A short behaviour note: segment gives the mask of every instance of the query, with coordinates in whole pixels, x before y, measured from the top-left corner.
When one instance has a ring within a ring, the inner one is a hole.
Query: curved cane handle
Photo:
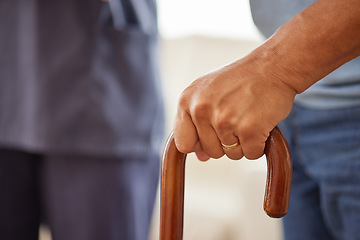
[[[267,140],[265,149],[265,153],[267,160],[267,179],[264,198],[264,210],[270,217],[277,218],[283,217],[287,213],[289,204],[291,184],[292,174],[292,163],[291,156],[287,141],[283,135],[278,127],[275,127],[270,134],[269,138]]]
[[[183,232],[184,187],[184,182],[186,154],[181,153],[176,149],[172,133],[167,142],[163,157],[161,179],[160,234],[160,240],[181,240]],[[266,189],[264,199],[264,211],[271,217],[278,218],[284,216],[287,212],[289,202],[292,171],[292,163],[289,149],[286,140],[279,129],[276,126],[271,133],[266,143],[265,152],[268,167]]]

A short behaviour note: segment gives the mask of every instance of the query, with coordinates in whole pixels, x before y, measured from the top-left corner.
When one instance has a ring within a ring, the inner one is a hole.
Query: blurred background
[[[171,131],[179,95],[193,80],[210,71],[226,64],[245,55],[262,43],[263,39],[252,22],[248,0],[158,0],[159,14],[159,26],[162,40],[160,57],[166,112],[166,135]],[[281,228],[281,221],[269,218],[262,209],[266,175],[266,161],[264,157],[256,161],[249,161],[245,159],[238,161],[232,161],[226,158],[218,160],[211,160],[205,163],[198,161],[194,155],[190,154],[187,159],[186,174],[185,197],[184,240],[243,240],[258,240],[262,239],[275,240],[282,239]],[[149,240],[158,240],[159,224],[159,200],[157,200],[154,212],[151,231]],[[46,229],[41,230],[41,240],[51,239]]]

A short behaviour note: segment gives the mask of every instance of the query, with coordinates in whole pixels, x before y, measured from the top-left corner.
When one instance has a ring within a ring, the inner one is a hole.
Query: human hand
[[[255,62],[247,59],[242,59],[201,77],[192,83],[182,94],[179,101],[175,122],[174,135],[176,145],[179,151],[185,153],[196,152],[198,158],[203,161],[213,158],[220,158],[225,154],[231,159],[237,160],[244,156],[249,159],[257,159],[263,155],[265,144],[271,130],[290,113],[296,91],[274,75],[264,73]],[[221,144],[230,145],[240,143],[237,147],[224,148]]]
[[[250,159],[259,158],[263,153],[265,143],[270,131],[289,114],[295,95],[302,92],[331,72],[343,64],[360,55],[360,33],[359,29],[360,19],[360,1],[355,0],[338,1],[334,0],[328,1],[317,1],[283,25],[266,41],[246,57],[206,75],[193,82],[183,93],[180,99],[175,123],[174,136],[177,149],[184,153],[195,152],[200,160],[206,160],[210,157],[219,158],[225,154],[232,159],[239,159],[244,156]],[[220,143],[228,145],[239,143],[238,147],[231,149],[224,149]]]

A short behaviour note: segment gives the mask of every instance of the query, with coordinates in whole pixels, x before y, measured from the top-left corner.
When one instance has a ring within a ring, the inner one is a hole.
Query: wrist
[[[253,66],[256,66],[256,69],[251,69],[252,74],[256,74],[260,76],[267,81],[271,81],[278,85],[284,85],[297,94],[301,93],[305,90],[312,85],[313,81],[311,81],[312,77],[307,72],[303,66],[297,66],[297,62],[290,59],[287,55],[286,50],[278,47],[277,45],[266,43],[256,49],[246,57],[242,60]]]
[[[282,27],[269,39],[252,53],[256,56],[257,64],[263,75],[266,77],[283,83],[293,90],[297,94],[301,93],[323,77],[321,73],[321,67],[318,62],[306,53],[300,46],[296,46],[296,40],[287,36],[289,35],[285,27]]]
[[[273,76],[295,90],[299,94],[343,64],[360,55],[360,33],[358,29],[360,22],[359,12],[360,2],[356,0],[339,1],[333,0],[331,1],[317,1],[302,12],[297,15],[288,22],[280,27],[273,36],[251,54],[256,60],[259,67],[266,77]]]

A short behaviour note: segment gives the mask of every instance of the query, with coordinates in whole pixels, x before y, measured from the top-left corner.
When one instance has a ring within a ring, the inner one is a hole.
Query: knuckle
[[[211,111],[211,105],[209,103],[203,102],[202,103],[198,103],[193,107],[192,111],[192,115],[196,118],[201,118],[199,119],[206,118],[208,116]]]
[[[183,153],[188,153],[193,152],[195,144],[197,144],[193,141],[188,141],[182,140],[184,139],[179,136],[177,136],[175,135],[174,139],[177,150]]]
[[[231,120],[231,118],[224,114],[222,114],[217,117],[214,123],[214,127],[218,130],[223,131],[231,129],[235,126],[234,125]]]
[[[179,151],[183,153],[188,153],[192,152],[192,147],[190,145],[184,144],[180,142],[181,143],[176,143],[176,147],[178,150]]]
[[[188,95],[184,92],[182,92],[179,98],[178,104],[178,108],[183,109],[187,109],[188,107]]]
[[[248,118],[248,119],[243,120],[238,126],[239,127],[237,129],[240,137],[241,135],[243,139],[247,139],[252,138],[257,131],[259,130],[257,121],[253,121],[253,120]]]

